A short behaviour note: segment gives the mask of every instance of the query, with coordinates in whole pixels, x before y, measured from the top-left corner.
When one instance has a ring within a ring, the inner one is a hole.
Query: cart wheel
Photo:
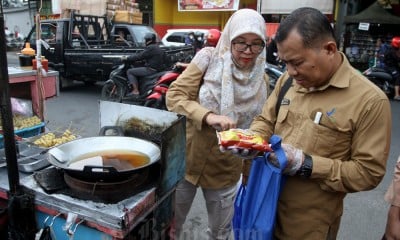
[[[101,97],[102,100],[117,102],[120,102],[121,104],[124,94],[124,92],[122,88],[112,82],[106,82],[103,86],[102,88]]]

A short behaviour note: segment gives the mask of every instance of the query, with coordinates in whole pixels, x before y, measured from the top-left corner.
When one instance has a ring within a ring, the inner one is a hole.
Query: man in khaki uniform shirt
[[[350,65],[344,54],[338,51],[331,25],[325,16],[314,8],[301,8],[296,10],[281,23],[276,35],[279,57],[286,63],[287,71],[280,79],[264,107],[261,115],[257,116],[249,128],[267,139],[274,133],[283,138],[283,146],[288,159],[288,166],[284,173],[289,175],[280,196],[275,233],[276,239],[305,240],[336,239],[343,210],[343,200],[347,193],[374,189],[384,176],[389,151],[391,135],[391,115],[389,102],[385,94]],[[289,76],[293,77],[293,83],[281,102],[280,111],[276,117],[275,110],[278,95],[284,83]]]

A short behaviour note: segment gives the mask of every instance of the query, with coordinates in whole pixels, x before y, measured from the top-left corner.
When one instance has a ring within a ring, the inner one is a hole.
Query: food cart
[[[43,100],[59,95],[59,72],[51,70],[41,77],[43,84],[43,88],[40,88],[38,80],[38,75],[36,70],[29,69],[21,67],[8,67],[8,71],[10,87],[10,91],[11,97],[24,98],[32,100],[32,105],[33,113],[41,117],[40,108],[41,95],[43,95]],[[40,89],[42,89],[42,93],[41,94]]]
[[[123,181],[104,184],[100,182],[85,182],[80,179],[74,181],[81,187],[89,187],[91,194],[81,192],[65,183],[68,176],[61,170],[53,166],[30,173],[20,173],[20,182],[27,192],[34,196],[34,203],[37,225],[39,229],[50,228],[56,239],[101,239],[156,239],[165,238],[170,227],[173,214],[173,195],[177,182],[184,176],[185,140],[185,119],[177,114],[166,111],[138,106],[104,101],[100,101],[100,127],[117,126],[122,127],[124,135],[147,140],[156,144],[161,149],[161,156],[159,161],[151,166],[146,174],[135,178],[130,182]],[[0,171],[0,200],[7,201],[8,182],[7,177],[7,168],[2,167]]]

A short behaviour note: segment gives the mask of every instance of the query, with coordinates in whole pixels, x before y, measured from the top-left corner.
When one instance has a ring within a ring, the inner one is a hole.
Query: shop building
[[[366,1],[358,5],[358,11],[343,18],[343,23],[344,25],[341,37],[340,48],[346,55],[353,66],[361,71],[363,71],[370,67],[375,66],[381,67],[382,66],[381,62],[383,58],[385,48],[389,48],[391,39],[395,36],[400,36],[400,5],[398,0],[394,1]],[[381,47],[383,43],[387,47]]]

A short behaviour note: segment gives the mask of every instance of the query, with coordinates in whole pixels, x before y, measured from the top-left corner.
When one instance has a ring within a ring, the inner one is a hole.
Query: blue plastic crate
[[[45,123],[43,122],[39,124],[28,128],[25,128],[17,130],[14,131],[15,135],[24,138],[35,136],[40,134],[42,129],[45,125]],[[3,148],[4,146],[3,136],[0,133],[0,148]]]

